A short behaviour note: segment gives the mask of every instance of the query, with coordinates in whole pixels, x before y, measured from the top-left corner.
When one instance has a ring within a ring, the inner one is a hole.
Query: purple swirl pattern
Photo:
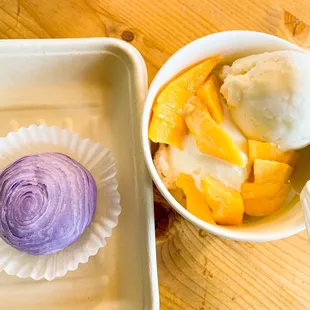
[[[96,210],[97,194],[96,184],[90,172],[77,162],[68,156],[58,153],[43,153],[41,154],[25,156],[17,160],[4,169],[0,175],[0,236],[6,243],[19,250],[32,255],[43,255],[55,253],[65,248],[76,241],[90,223]]]

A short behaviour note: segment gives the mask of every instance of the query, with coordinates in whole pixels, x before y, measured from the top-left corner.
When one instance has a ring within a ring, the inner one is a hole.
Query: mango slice
[[[244,200],[245,199],[251,199],[272,198],[276,196],[286,196],[289,192],[291,189],[291,184],[287,183],[286,184],[280,183],[244,183],[241,187],[241,194]]]
[[[222,123],[223,119],[223,109],[221,104],[220,93],[220,86],[216,76],[212,73],[207,79],[205,83],[202,87],[197,90],[196,94],[207,107],[209,112],[212,117],[218,124]]]
[[[245,213],[251,216],[266,216],[272,213],[278,211],[282,207],[286,200],[288,195],[291,190],[291,184],[269,183],[264,183],[260,184],[254,183],[244,183],[242,186],[241,193],[243,198],[244,206]]]
[[[201,152],[205,153],[229,162],[236,165],[243,167],[246,165],[246,159],[242,155],[240,150],[229,135],[213,120],[209,113],[207,108],[198,97],[194,96],[185,104],[184,111],[184,118],[189,130],[195,137],[197,145]]]
[[[285,202],[287,197],[285,196],[277,196],[271,199],[264,198],[260,199],[248,199],[244,200],[244,207],[245,213],[251,216],[266,216],[271,214],[277,211],[283,206]]]
[[[170,124],[171,126],[176,128],[180,131],[185,132],[187,129],[182,115],[178,113],[175,109],[170,106],[164,104],[160,106],[157,102],[154,106],[153,111],[153,116],[162,120]]]
[[[257,183],[286,183],[289,179],[289,178],[293,171],[293,169],[290,165],[283,163],[282,163],[275,161],[271,161],[258,159],[254,159],[254,182]]]
[[[154,142],[165,143],[179,147],[183,144],[178,139],[182,140],[186,132],[186,126],[182,117],[183,108],[188,99],[189,99],[204,82],[213,69],[222,59],[222,57],[211,57],[201,63],[186,71],[168,84],[160,93],[153,107],[153,116],[150,122],[150,127],[153,127],[149,131],[149,138]],[[164,133],[158,133],[154,132],[155,128],[159,131],[164,131]],[[175,134],[177,138],[172,138],[171,134]],[[173,130],[167,129],[167,127],[176,128]],[[159,120],[163,120],[161,125]]]
[[[241,195],[238,191],[233,189],[226,186],[221,182],[209,176],[207,176],[201,181],[201,185],[207,202],[211,208],[213,217],[216,223],[226,225],[238,225],[242,223],[243,216],[244,210],[243,201]]]
[[[186,102],[193,94],[193,93],[185,89],[184,89],[177,85],[173,85],[172,82],[160,93],[154,105],[153,106],[153,112],[154,112],[156,116],[160,111],[163,106],[167,106],[174,110],[177,113],[182,116],[183,110],[183,108]]]
[[[293,167],[296,165],[296,162],[298,158],[298,153],[295,151],[290,151],[284,152],[280,151],[278,147],[275,144],[262,142],[251,140],[249,140],[249,156],[251,164],[256,159],[268,160],[273,161],[279,161],[277,162],[285,163]]]
[[[163,143],[167,144],[172,145],[181,149],[182,149],[183,138],[185,133],[177,128],[173,127],[172,126],[172,125],[166,122],[159,118],[153,116],[149,127],[149,133],[148,133],[150,140],[151,140],[156,143]]]
[[[177,187],[181,188],[184,192],[186,197],[186,209],[191,213],[200,219],[205,221],[209,223],[215,224],[210,208],[205,199],[203,193],[198,190],[195,184],[194,180],[191,176],[182,173],[178,177],[176,183]]]
[[[178,188],[170,190],[169,191],[174,198],[185,208],[186,208],[186,197],[184,191],[180,188],[176,187]]]
[[[162,97],[166,96],[166,93],[171,91],[171,89],[178,87],[188,91],[194,94],[198,88],[202,86],[206,79],[214,68],[223,58],[222,56],[214,56],[216,57],[211,57],[196,65],[190,69],[187,70],[171,82],[168,85],[160,94],[157,101],[161,102]]]

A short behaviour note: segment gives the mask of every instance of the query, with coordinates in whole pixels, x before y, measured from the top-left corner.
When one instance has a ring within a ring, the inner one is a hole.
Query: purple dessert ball
[[[96,210],[97,192],[96,184],[90,172],[77,162],[68,156],[58,153],[43,153],[41,154],[25,156],[17,160],[4,169],[0,175],[0,237],[11,246],[23,252],[33,255],[43,255],[55,253],[69,246],[79,238],[91,221]]]

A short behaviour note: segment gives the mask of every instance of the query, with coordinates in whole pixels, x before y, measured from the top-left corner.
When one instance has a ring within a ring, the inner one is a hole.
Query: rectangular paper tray
[[[19,278],[0,272],[0,309],[7,310],[92,310],[107,309],[144,310],[159,309],[155,246],[152,185],[145,167],[140,144],[140,115],[147,90],[147,76],[145,64],[140,54],[130,45],[119,40],[107,38],[90,39],[20,40],[0,41],[0,136],[4,136],[20,127],[44,123],[70,129],[103,144],[111,149],[117,161],[119,189],[121,196],[122,211],[118,227],[114,230],[111,238],[107,240],[107,246],[86,264],[80,265],[79,269],[51,282]]]

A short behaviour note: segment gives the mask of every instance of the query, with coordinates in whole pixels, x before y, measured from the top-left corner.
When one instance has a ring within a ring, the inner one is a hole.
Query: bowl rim
[[[166,82],[160,83],[160,87],[157,86],[159,76],[164,67],[168,66],[173,59],[177,57],[186,50],[192,48],[192,46],[199,44],[205,40],[209,40],[215,37],[219,38],[224,37],[238,35],[244,36],[253,35],[258,36],[263,39],[271,39],[280,43],[287,47],[287,49],[298,50],[302,50],[300,47],[290,42],[275,36],[261,32],[242,30],[233,30],[231,31],[226,31],[210,34],[197,39],[182,47],[167,60],[157,73],[151,84],[146,98],[142,116],[141,132],[142,140],[142,146],[146,165],[151,176],[157,188],[169,205],[183,217],[190,222],[199,228],[207,232],[218,236],[237,241],[256,242],[264,242],[282,239],[298,233],[305,229],[305,224],[295,225],[292,227],[286,229],[273,231],[263,234],[256,232],[247,233],[236,230],[231,230],[229,226],[214,225],[206,222],[198,218],[192,214],[178,202],[175,199],[168,190],[162,181],[154,165],[150,147],[150,142],[148,136],[148,130],[150,117],[154,99],[159,90]],[[154,93],[154,88],[157,91]]]

